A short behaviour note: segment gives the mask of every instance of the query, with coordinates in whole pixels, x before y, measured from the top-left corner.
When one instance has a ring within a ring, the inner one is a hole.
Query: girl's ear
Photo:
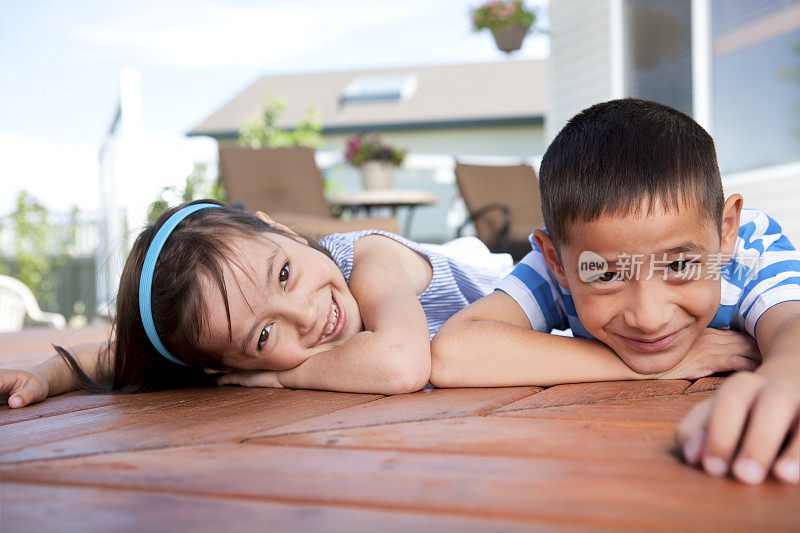
[[[547,233],[540,229],[534,231],[534,238],[543,255],[548,267],[560,285],[564,288],[569,287],[565,274],[553,242]]]
[[[303,244],[308,245],[308,241],[298,235],[295,231],[288,227],[272,219],[265,213],[261,211],[256,211],[254,215],[260,220],[265,223],[275,228],[284,232],[289,236],[295,240]]]
[[[739,230],[740,218],[743,202],[743,197],[738,194],[732,194],[726,201],[723,208],[721,228],[721,245],[720,252],[722,255],[729,256],[733,254]]]

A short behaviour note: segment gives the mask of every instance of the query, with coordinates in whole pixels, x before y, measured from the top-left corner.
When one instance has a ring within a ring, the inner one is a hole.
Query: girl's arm
[[[314,355],[295,368],[279,372],[232,373],[220,378],[219,383],[234,383],[247,386],[281,386],[295,388],[333,390],[347,392],[390,394],[412,392],[423,388],[430,377],[430,344],[427,321],[417,297],[429,284],[432,274],[430,264],[417,253],[396,241],[380,235],[370,235],[358,239],[355,244],[353,265],[349,287],[358,305],[365,331],[358,333],[341,345]]]
[[[62,357],[57,354],[45,361],[26,369],[0,369],[0,394],[9,394],[8,405],[13,408],[23,407],[29,404],[41,401],[47,397],[57,395],[77,389],[77,380]],[[71,352],[78,364],[91,379],[96,380],[99,376],[99,361],[109,345],[105,342],[81,344],[75,347]]]
[[[756,350],[746,336],[733,332],[709,330],[701,336],[702,343],[695,343],[695,350],[676,367],[662,374],[646,375],[635,373],[607,346],[595,340],[560,336],[532,330],[528,318],[516,302],[504,292],[495,291],[452,316],[435,336],[432,342],[432,362],[431,383],[438,387],[474,387],[531,385],[544,386],[577,382],[666,378],[682,378],[693,379],[721,371],[751,369],[755,367]]]

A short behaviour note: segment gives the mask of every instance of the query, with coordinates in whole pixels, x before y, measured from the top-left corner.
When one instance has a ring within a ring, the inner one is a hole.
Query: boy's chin
[[[628,354],[620,354],[620,358],[625,362],[628,367],[636,373],[645,375],[660,374],[672,370],[684,359],[686,353],[661,353],[642,355],[644,354]]]

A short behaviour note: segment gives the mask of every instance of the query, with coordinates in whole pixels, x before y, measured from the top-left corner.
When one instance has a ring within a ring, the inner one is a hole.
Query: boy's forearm
[[[787,378],[796,382],[800,387],[800,316],[796,316],[785,321],[771,336],[768,345],[763,347],[763,364],[757,369],[755,373],[778,378]]]
[[[423,388],[427,382],[430,374],[430,351],[427,342],[423,345],[396,345],[380,340],[378,333],[367,331],[356,334],[343,345],[314,355],[297,367],[289,370],[278,372],[278,379],[283,386],[293,388],[304,388],[363,393],[392,394],[411,392]],[[391,349],[380,349],[379,346],[391,346]]]
[[[649,377],[634,372],[607,346],[595,340],[566,337],[534,331],[503,322],[490,320],[465,320],[455,323],[447,323],[435,336],[432,343],[432,362],[431,383],[438,387],[475,387],[532,385],[543,386],[576,382],[643,379]]]
[[[45,361],[33,366],[30,370],[38,373],[48,381],[50,397],[77,389],[77,379],[64,360],[60,355],[55,355]],[[98,343],[80,344],[70,351],[81,368],[91,379],[96,380],[99,376],[99,361],[101,353],[105,352],[106,342]]]

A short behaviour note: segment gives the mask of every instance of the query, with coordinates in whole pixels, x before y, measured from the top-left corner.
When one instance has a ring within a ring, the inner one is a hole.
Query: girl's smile
[[[210,349],[221,355],[224,366],[239,370],[284,370],[296,367],[312,355],[341,344],[363,329],[357,304],[336,264],[321,252],[308,246],[300,237],[271,234],[260,238],[233,237],[230,244],[235,251],[236,262],[223,267],[228,306],[230,311],[230,335],[223,296],[213,283],[206,281],[204,292],[208,327],[202,342]]]

